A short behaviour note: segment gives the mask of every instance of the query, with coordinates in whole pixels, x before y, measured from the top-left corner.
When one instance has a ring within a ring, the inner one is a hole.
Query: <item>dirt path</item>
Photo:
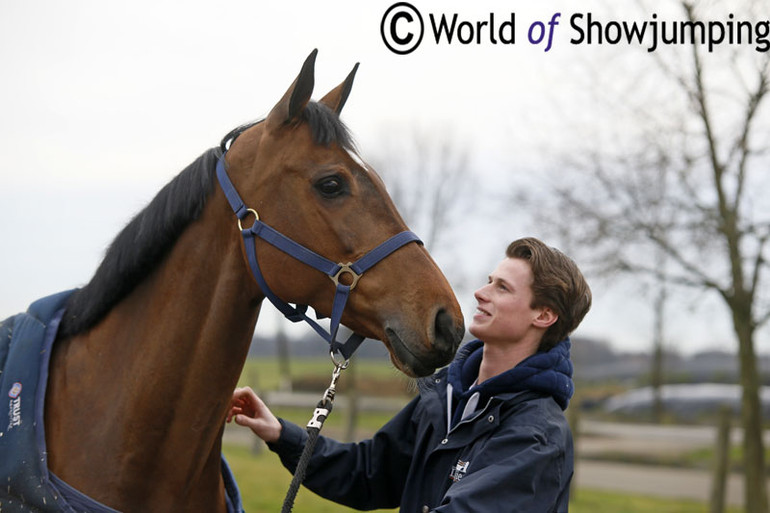
[[[584,460],[577,460],[575,477],[578,488],[575,493],[580,494],[580,488],[633,493],[642,495],[672,498],[691,499],[707,503],[711,492],[711,474],[706,471],[687,469]],[[728,477],[726,500],[728,505],[739,506],[743,505],[743,475],[733,474]]]
[[[582,424],[577,446],[576,481],[578,487],[637,493],[652,496],[692,499],[707,502],[711,493],[713,476],[709,470],[683,469],[664,466],[656,466],[591,459],[604,452],[629,455],[672,454],[710,446],[715,443],[716,429],[708,426],[665,426],[587,421]],[[729,505],[742,506],[744,497],[743,475],[733,473],[728,476],[726,499]],[[731,432],[732,443],[737,444],[742,440],[742,431],[734,427]],[[770,433],[765,433],[766,445],[770,439]]]

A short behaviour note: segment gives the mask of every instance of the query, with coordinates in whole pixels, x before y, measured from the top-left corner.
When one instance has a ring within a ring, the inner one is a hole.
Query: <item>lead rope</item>
[[[308,465],[322,427],[332,410],[336,389],[336,385],[342,371],[349,366],[349,358],[340,363],[334,358],[334,352],[330,352],[331,358],[335,366],[330,385],[326,390],[322,398],[318,403],[314,411],[313,416],[307,425],[308,438],[296,468],[282,507],[281,513],[291,513],[297,493],[305,477]]]

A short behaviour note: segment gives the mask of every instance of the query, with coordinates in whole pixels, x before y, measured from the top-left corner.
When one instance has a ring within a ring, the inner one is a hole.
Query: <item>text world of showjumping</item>
[[[590,13],[572,13],[567,23],[561,13],[555,13],[549,19],[533,20],[523,24],[521,28],[526,30],[527,41],[531,44],[543,46],[546,52],[560,44],[559,31],[566,26],[568,31],[569,43],[573,45],[640,45],[650,53],[667,46],[686,45],[703,45],[710,52],[721,46],[748,46],[761,53],[767,52],[770,48],[770,19],[748,21],[737,17],[732,13],[722,20],[661,20],[655,12],[646,20],[623,21],[602,19]],[[429,13],[426,31],[436,44],[501,44],[508,45],[515,44],[517,27],[516,12],[501,16],[490,13],[486,19],[467,20],[457,14]]]

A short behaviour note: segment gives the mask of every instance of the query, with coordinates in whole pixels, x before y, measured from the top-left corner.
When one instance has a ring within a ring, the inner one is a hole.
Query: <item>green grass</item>
[[[414,381],[398,371],[387,359],[367,359],[357,360],[354,356],[348,369],[342,372],[340,379],[340,386],[344,387],[351,378],[350,374],[354,374],[360,386],[365,386],[367,380],[380,382],[384,380],[399,382],[403,390],[414,390]],[[276,358],[248,358],[245,363],[239,382],[239,386],[249,385],[256,390],[275,390],[280,388],[281,380],[280,369]],[[334,367],[329,358],[307,357],[292,357],[290,363],[290,373],[293,380],[308,378],[317,378],[322,384],[318,391],[320,395],[328,384]]]
[[[247,513],[280,512],[287,491],[291,481],[291,475],[281,464],[277,456],[266,449],[255,455],[250,448],[236,445],[225,445],[224,452],[240,489],[244,508]],[[321,498],[305,488],[301,488],[295,501],[294,511],[298,513],[307,512],[319,513],[346,512],[357,511],[336,504]],[[378,510],[381,512],[398,510]]]
[[[357,421],[356,431],[359,437],[367,437],[375,432],[392,418],[394,413],[376,412],[367,412],[358,416]],[[271,409],[275,415],[295,423],[301,426],[305,426],[310,419],[313,413],[313,409],[305,408],[304,409],[294,408],[276,407]],[[345,428],[348,421],[349,415],[348,411],[339,408],[333,410],[324,424],[324,434],[329,434],[333,433],[335,438],[339,438],[338,434]]]
[[[676,468],[712,469],[716,458],[715,447],[702,447],[695,449],[677,452],[673,451],[667,454],[655,453],[645,454],[610,451],[601,452],[590,455],[591,460],[612,461],[644,465],[665,466]],[[729,472],[743,472],[743,448],[738,445],[732,445],[729,454]],[[766,448],[764,453],[768,471],[770,471],[770,448]]]
[[[570,504],[570,513],[708,513],[708,504],[696,501],[655,498],[644,496],[592,490],[578,489],[574,500]],[[740,508],[727,508],[727,513],[739,513],[744,511]]]
[[[232,469],[241,492],[245,510],[249,513],[279,512],[291,480],[291,475],[282,466],[277,456],[265,449],[256,454],[248,447],[230,444],[224,446],[224,452]],[[665,499],[627,494],[584,489],[578,489],[570,506],[570,513],[704,513],[708,511],[707,504],[696,501]],[[298,513],[308,512],[319,513],[342,513],[356,511],[328,501],[319,497],[303,487],[299,492],[295,504],[294,511]],[[740,513],[741,508],[728,508],[728,513]],[[376,511],[396,513],[397,509]]]
[[[686,460],[692,467],[703,468],[710,468],[716,460],[716,452],[714,447],[705,447],[685,453]],[[734,444],[730,446],[729,456],[729,470],[732,472],[744,472],[744,451],[742,445]],[[770,448],[765,448],[765,457],[766,469],[770,472]]]
[[[248,447],[226,443],[224,450],[238,483],[247,513],[279,512],[292,477],[281,464],[277,456],[265,448],[257,455]],[[704,513],[709,510],[705,502],[667,499],[578,488],[570,505],[570,513]],[[353,359],[350,369],[344,371],[340,379],[340,390],[354,378],[362,389],[367,385],[375,387],[363,393],[376,395],[384,387],[386,395],[401,394],[405,404],[414,392],[413,383],[394,369],[387,360],[358,360]],[[291,374],[293,382],[305,381],[311,391],[321,396],[331,377],[332,365],[327,358],[291,358]],[[282,382],[276,358],[248,359],[238,386],[250,385],[258,391],[277,390]],[[294,510],[297,513],[310,512],[317,513],[354,511],[321,498],[303,488],[299,491]],[[713,459],[713,450],[705,449],[672,456],[672,461],[649,461],[653,463],[700,468]],[[359,417],[357,436],[368,436],[391,418],[392,414],[367,412]],[[325,434],[341,439],[347,420],[347,412],[339,408],[332,413],[325,425]],[[308,408],[276,408],[274,413],[303,426],[313,412]],[[731,459],[734,463],[740,461],[740,448],[733,448]],[[740,513],[741,508],[728,508],[728,513]],[[630,455],[620,455],[622,460],[627,461]],[[393,513],[399,510],[378,510]]]

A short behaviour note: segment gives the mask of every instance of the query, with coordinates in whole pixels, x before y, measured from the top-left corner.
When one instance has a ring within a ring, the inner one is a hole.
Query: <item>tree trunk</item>
[[[709,513],[724,513],[726,502],[726,490],[727,476],[729,471],[730,437],[730,429],[732,410],[729,406],[723,406],[719,413],[717,436],[715,447],[715,459]]]
[[[742,407],[741,411],[744,434],[745,499],[747,513],[767,513],[767,497],[765,467],[765,459],[762,424],[761,405],[759,397],[759,379],[753,341],[753,329],[748,315],[744,316],[734,310],[734,325],[739,341],[740,377],[742,389]]]
[[[663,422],[664,412],[664,407],[662,395],[664,355],[664,323],[665,307],[667,296],[666,284],[664,279],[659,278],[657,284],[658,290],[658,294],[655,300],[654,320],[654,336],[651,375],[651,385],[653,392],[653,406],[652,410],[653,422],[660,424]]]
[[[290,352],[288,338],[280,322],[283,319],[279,319],[279,323],[275,338],[277,346],[277,352],[280,381],[279,386],[280,390],[289,392],[292,391],[292,382],[290,366]]]

